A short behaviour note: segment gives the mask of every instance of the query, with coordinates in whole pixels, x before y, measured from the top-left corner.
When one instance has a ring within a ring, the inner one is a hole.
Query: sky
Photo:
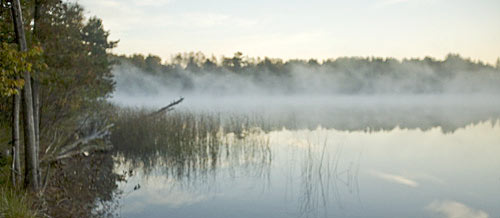
[[[121,40],[114,52],[120,54],[130,54],[137,53],[158,55],[165,60],[180,52],[200,51],[208,55],[231,56],[238,51],[252,57],[267,57],[287,59],[306,59],[313,58],[321,60],[346,56],[410,58],[420,58],[430,56],[442,59],[449,53],[457,53],[465,57],[494,64],[500,56],[500,0],[293,0],[141,0],[76,0],[85,7],[87,17],[96,16],[102,19],[105,29],[109,30],[111,40]]]

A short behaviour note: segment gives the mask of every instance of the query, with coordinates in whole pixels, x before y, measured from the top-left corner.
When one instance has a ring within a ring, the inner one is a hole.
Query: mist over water
[[[497,178],[500,122],[500,72],[495,68],[478,64],[478,68],[457,65],[441,66],[451,61],[440,62],[438,67],[420,63],[385,62],[380,70],[377,61],[368,61],[367,67],[356,63],[338,68],[339,60],[328,64],[272,64],[262,69],[255,65],[249,69],[231,70],[222,66],[211,72],[194,67],[163,66],[167,70],[145,71],[128,62],[123,62],[113,69],[117,89],[110,101],[122,106],[150,110],[124,110],[112,141],[119,149],[117,171],[128,172],[126,182],[118,183],[119,189],[127,193],[120,199],[121,217],[163,217],[167,214],[172,217],[443,217],[488,217],[499,212],[497,207],[498,195],[495,190],[499,183]],[[180,97],[186,98],[175,110],[155,119],[144,118],[143,114],[167,105]]]
[[[433,61],[428,64],[423,60],[399,62],[391,59],[378,61],[369,59],[346,58],[333,61],[328,61],[322,64],[315,62],[290,61],[283,64],[281,60],[269,63],[265,61],[245,68],[240,66],[236,70],[222,66],[218,68],[202,67],[190,62],[185,68],[180,65],[168,66],[172,69],[146,71],[139,68],[125,60],[114,67],[113,72],[118,83],[117,89],[118,93],[124,92],[130,95],[170,94],[175,95],[195,95],[205,94],[217,96],[230,96],[234,95],[253,96],[286,95],[364,95],[387,94],[500,94],[500,70],[491,66],[472,62],[452,56],[442,62]]]
[[[186,100],[176,109],[202,112],[221,113],[225,115],[245,115],[266,121],[278,127],[283,126],[289,128],[315,128],[319,126],[344,130],[374,130],[399,128],[415,128],[428,129],[434,127],[440,127],[446,132],[471,124],[490,121],[494,123],[500,118],[500,72],[492,68],[475,72],[468,72],[458,66],[455,74],[434,72],[433,68],[415,64],[394,64],[397,73],[377,73],[374,77],[367,73],[371,68],[367,66],[362,68],[363,72],[340,72],[331,67],[296,66],[286,75],[279,76],[264,71],[261,76],[229,72],[191,72],[185,69],[176,76],[156,75],[143,71],[126,61],[114,67],[113,72],[117,87],[111,101],[123,106],[159,108],[182,96]]]

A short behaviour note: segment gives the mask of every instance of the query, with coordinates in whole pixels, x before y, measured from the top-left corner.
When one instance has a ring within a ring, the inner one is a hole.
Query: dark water
[[[491,218],[500,217],[500,101],[493,98],[443,98],[428,96],[410,99],[400,98],[377,98],[363,97],[358,99],[340,98],[335,100],[315,99],[302,101],[282,99],[280,103],[275,105],[258,100],[247,103],[230,104],[227,99],[217,103],[209,102],[187,103],[183,107],[204,110],[224,111],[219,105],[234,105],[233,112],[223,111],[223,116],[237,111],[248,116],[259,116],[261,126],[275,126],[264,132],[259,126],[239,133],[220,133],[220,142],[216,152],[202,161],[195,157],[183,162],[174,161],[176,154],[151,153],[147,159],[138,154],[136,160],[133,156],[115,155],[115,172],[126,172],[126,182],[119,182],[118,187],[124,193],[115,199],[120,204],[116,213],[122,217],[358,217],[402,217]]]

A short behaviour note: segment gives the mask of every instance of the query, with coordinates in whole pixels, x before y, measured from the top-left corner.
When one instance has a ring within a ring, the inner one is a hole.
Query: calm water
[[[231,133],[222,135],[223,140],[217,153],[205,162],[187,162],[182,166],[176,165],[157,154],[148,164],[116,155],[116,172],[127,172],[127,181],[118,184],[123,193],[117,200],[120,206],[117,213],[123,217],[358,217],[398,217],[495,218],[500,216],[500,102],[494,98],[483,99],[473,98],[466,105],[461,97],[451,98],[426,97],[409,100],[387,100],[392,98],[375,99],[365,97],[353,100],[340,98],[327,103],[320,99],[299,103],[293,100],[281,102],[279,106],[258,102],[246,111],[250,104],[235,104],[236,111],[242,111],[249,116],[261,115],[262,124],[271,123],[284,126],[270,131],[260,131],[264,128],[253,128],[238,135]],[[197,105],[201,108],[224,104],[219,102]],[[187,102],[184,108],[193,108],[193,103]]]

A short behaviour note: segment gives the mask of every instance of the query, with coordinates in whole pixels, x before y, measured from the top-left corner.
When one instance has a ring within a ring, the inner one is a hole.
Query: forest
[[[103,199],[110,198],[109,192],[97,192],[89,179],[96,179],[110,182],[109,189],[115,187],[114,180],[106,180],[115,175],[105,170],[111,170],[112,164],[109,154],[104,158],[93,158],[92,162],[108,162],[108,167],[104,164],[95,171],[97,165],[89,163],[79,170],[85,174],[69,173],[78,161],[90,161],[78,159],[85,152],[106,150],[106,136],[110,123],[103,118],[103,110],[99,110],[105,103],[106,97],[114,90],[114,83],[111,72],[110,49],[116,46],[117,42],[108,40],[109,33],[104,28],[100,19],[95,17],[85,17],[83,8],[76,3],[63,2],[58,0],[8,1],[2,0],[0,4],[0,40],[1,44],[0,105],[0,143],[2,161],[0,177],[0,214],[4,217],[41,217],[46,215],[54,217],[71,215],[79,217],[93,214],[91,207],[84,205],[94,205],[96,197]],[[89,174],[107,172],[105,176],[89,178]],[[87,193],[75,198],[74,192]],[[69,178],[80,175],[86,175],[80,178]]]
[[[140,54],[113,56],[117,63],[112,70],[117,82],[127,86],[130,93],[153,92],[159,92],[158,87],[163,87],[162,91],[185,95],[190,94],[207,93],[220,95],[249,94],[297,95],[318,94],[323,95],[342,94],[346,95],[357,94],[420,94],[499,93],[500,71],[500,61],[494,66],[482,62],[464,58],[457,54],[448,54],[443,61],[430,57],[398,60],[393,58],[369,57],[342,57],[320,61],[314,59],[306,60],[285,60],[274,58],[256,58],[245,56],[240,52],[235,53],[233,57],[223,57],[207,56],[200,52],[195,52],[178,54],[163,62],[160,57],[153,55],[144,56]]]

